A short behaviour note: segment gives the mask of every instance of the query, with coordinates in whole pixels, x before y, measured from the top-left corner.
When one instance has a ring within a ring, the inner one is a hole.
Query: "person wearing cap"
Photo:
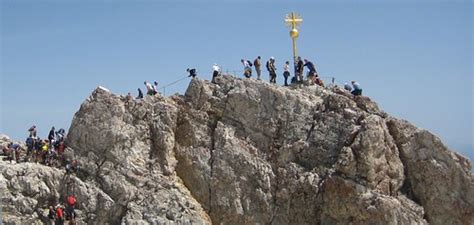
[[[270,83],[276,83],[276,69],[274,64],[275,62],[275,58],[273,56],[267,61],[266,65],[267,71],[268,69],[270,79]]]
[[[361,88],[359,83],[355,81],[351,81],[352,85],[354,90],[351,93],[355,96],[362,95],[362,88]]]
[[[252,64],[254,64],[257,75],[257,80],[258,80],[262,79],[260,78],[261,74],[261,56],[258,56],[254,61],[254,63]]]
[[[214,64],[212,67],[213,68],[212,83],[216,83],[215,80],[215,79],[219,74],[220,69],[218,65],[215,63]]]

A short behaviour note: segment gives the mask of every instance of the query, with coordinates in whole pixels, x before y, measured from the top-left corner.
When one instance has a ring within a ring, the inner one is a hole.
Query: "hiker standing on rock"
[[[53,144],[53,140],[55,140],[55,127],[53,126],[50,131],[48,135],[48,138],[50,145],[49,147],[52,148]]]
[[[153,92],[153,95],[158,94],[158,82],[156,81],[154,81],[153,90],[154,94]]]
[[[302,58],[299,56],[298,55],[296,67],[296,74],[294,75],[298,77],[297,81],[298,80],[299,82],[303,82],[303,74],[304,64]]]
[[[220,69],[219,67],[215,62],[213,66],[212,65],[213,72],[212,79],[212,83],[216,83],[215,80],[215,78],[219,75]]]
[[[285,80],[284,81],[284,86],[288,86],[288,80],[287,82],[289,75],[290,77],[290,70],[289,72],[290,68],[289,61],[286,61],[283,68],[284,71],[283,74]]]
[[[260,75],[261,77],[261,58],[259,55],[254,61],[254,63],[252,64],[254,64],[257,75],[257,80],[261,80]]]
[[[269,57],[271,58],[267,61],[266,66],[269,73],[270,81],[270,83],[276,83],[276,71],[275,64],[274,66],[275,61],[274,57]]]
[[[153,87],[149,82],[145,81],[144,80],[144,84],[146,87],[147,91],[147,95],[153,95],[154,91]]]
[[[36,138],[37,132],[36,125],[34,125],[28,129],[29,133],[29,137],[34,138]]]

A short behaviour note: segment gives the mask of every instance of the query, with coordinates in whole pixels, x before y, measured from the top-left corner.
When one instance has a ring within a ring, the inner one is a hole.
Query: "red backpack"
[[[76,198],[72,195],[70,195],[69,197],[68,195],[67,202],[69,206],[74,206],[76,202]]]
[[[63,219],[64,216],[63,211],[61,207],[57,207],[56,212],[56,217],[59,219]]]

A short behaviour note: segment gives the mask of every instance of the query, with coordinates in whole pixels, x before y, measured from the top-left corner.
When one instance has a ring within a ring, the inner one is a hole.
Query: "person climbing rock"
[[[196,71],[196,69],[194,68],[191,69],[189,68],[188,67],[186,71],[189,73],[188,77],[192,77],[193,78],[197,76]]]
[[[56,207],[56,212],[55,225],[64,225],[64,219],[65,221],[63,209],[61,205],[59,203]]]
[[[75,209],[76,199],[74,195],[69,195],[66,200],[67,204],[66,211],[66,220],[72,221],[74,224],[76,216]]]
[[[315,66],[312,62],[306,59],[304,59],[304,64],[305,62],[304,67],[305,65],[308,69],[309,70],[307,75],[308,79],[308,80],[313,81],[315,80],[315,77],[317,74]]]

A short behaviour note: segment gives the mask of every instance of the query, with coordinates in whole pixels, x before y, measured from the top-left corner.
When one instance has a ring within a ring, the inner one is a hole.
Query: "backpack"
[[[249,60],[247,60],[249,66],[252,67],[253,65],[251,61]]]
[[[75,197],[71,195],[71,197],[70,195],[67,199],[67,202],[69,206],[74,206],[76,202],[76,201]]]

